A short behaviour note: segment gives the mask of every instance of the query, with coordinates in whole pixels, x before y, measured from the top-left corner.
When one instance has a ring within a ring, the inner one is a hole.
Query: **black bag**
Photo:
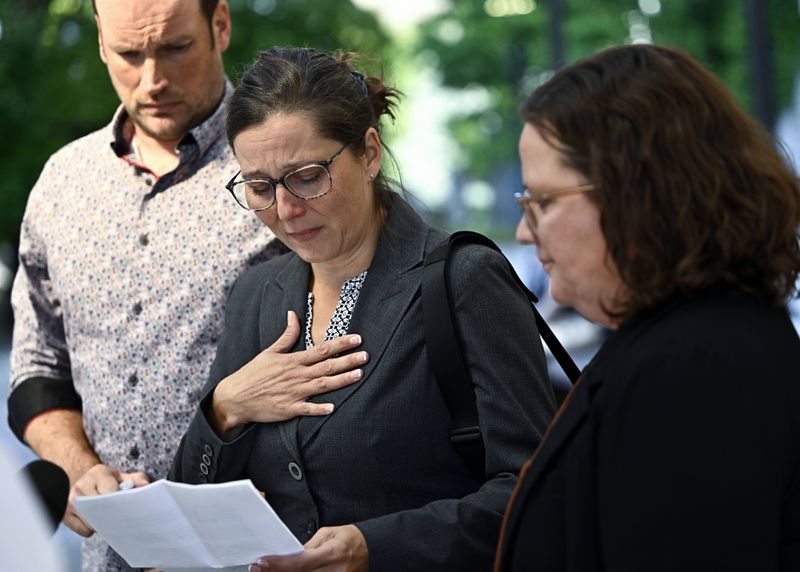
[[[483,476],[485,463],[485,448],[478,420],[476,399],[470,376],[465,364],[456,332],[447,279],[447,262],[452,251],[459,245],[469,243],[483,245],[502,253],[497,245],[488,238],[478,233],[469,231],[459,231],[451,235],[448,240],[426,255],[423,268],[422,291],[423,321],[428,359],[451,415],[452,425],[450,440],[456,450],[464,459],[471,470]],[[539,333],[572,383],[577,380],[580,370],[560,343],[533,304],[538,298],[524,285],[507,259],[505,259],[512,277],[531,302],[531,306]]]

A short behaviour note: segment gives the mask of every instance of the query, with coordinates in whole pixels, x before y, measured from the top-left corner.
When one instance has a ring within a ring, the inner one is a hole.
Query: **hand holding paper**
[[[217,484],[191,485],[160,480],[148,486],[97,496],[75,498],[75,507],[83,518],[133,567],[179,568],[204,567],[220,568],[254,562],[264,555],[287,555],[301,553],[304,549],[249,480]]]

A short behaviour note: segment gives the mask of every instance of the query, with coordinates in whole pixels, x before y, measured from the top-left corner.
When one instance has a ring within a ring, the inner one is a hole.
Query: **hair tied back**
[[[364,74],[358,71],[350,71],[351,75],[354,79],[359,88],[364,94],[366,96],[368,96],[368,88]]]

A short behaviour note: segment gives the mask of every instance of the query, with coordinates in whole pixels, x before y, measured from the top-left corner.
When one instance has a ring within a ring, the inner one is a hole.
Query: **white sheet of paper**
[[[98,496],[77,497],[74,502],[76,509],[98,534],[133,567],[156,568],[184,568],[201,567],[218,568],[241,565],[257,561],[260,556],[297,554],[303,551],[303,547],[258,492],[249,479],[219,484],[191,485],[160,480],[147,486]]]

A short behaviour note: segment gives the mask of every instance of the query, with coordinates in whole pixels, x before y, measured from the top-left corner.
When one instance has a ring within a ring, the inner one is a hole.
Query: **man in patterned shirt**
[[[221,56],[230,41],[230,16],[225,0],[96,0],[95,8],[100,54],[122,103],[109,126],[69,144],[50,158],[31,193],[21,231],[18,271],[12,293],[15,316],[9,420],[14,432],[44,458],[60,464],[69,474],[73,495],[114,491],[122,480],[132,478],[138,486],[167,474],[172,457],[197,405],[221,329],[226,294],[237,275],[249,265],[266,259],[281,248],[256,217],[237,206],[224,189],[224,183],[238,168],[224,136],[224,101],[232,89],[225,78]],[[125,563],[96,536],[84,542],[83,570],[126,570]],[[64,523],[84,536],[93,533],[69,506]]]

